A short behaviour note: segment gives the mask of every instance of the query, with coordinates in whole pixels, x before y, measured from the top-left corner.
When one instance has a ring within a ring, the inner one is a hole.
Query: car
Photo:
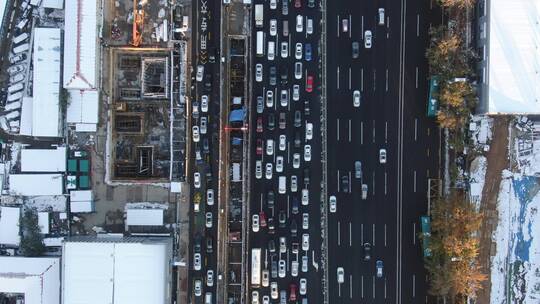
[[[300,86],[298,84],[294,84],[296,85],[293,85],[293,90],[292,97],[294,101],[298,101],[300,97],[300,92],[299,94],[300,88]]]
[[[357,59],[359,56],[359,42],[355,41],[353,41],[352,44],[352,57],[353,59]]]
[[[199,172],[194,172],[194,187],[196,188],[200,188],[201,186],[201,176]]]
[[[304,255],[303,257],[302,255],[301,271],[303,272],[307,272],[308,270],[308,259],[309,259],[307,255]]]
[[[280,210],[278,215],[279,223],[280,228],[284,228],[285,227],[286,219],[286,214],[284,210]]]
[[[256,155],[262,155],[263,151],[263,140],[259,138],[258,140],[257,138],[256,145]]]
[[[386,149],[380,149],[379,152],[379,161],[381,164],[385,164],[387,160],[387,156]]]
[[[25,69],[25,67],[21,64],[16,65],[12,66],[7,69],[8,74],[14,74],[23,72]]]
[[[331,213],[335,213],[337,210],[337,201],[336,196],[330,196],[329,201],[329,209]]]
[[[366,30],[364,34],[364,44],[365,48],[371,48],[372,46],[372,32],[370,30]]]
[[[309,234],[305,233],[303,234],[302,235],[302,250],[307,251],[309,250]]]
[[[266,154],[269,155],[273,155],[274,151],[274,141],[272,139],[268,139],[266,143]]]
[[[274,234],[275,232],[275,226],[273,217],[269,217],[267,221],[268,231],[269,234]]]
[[[362,200],[363,200],[367,199],[368,189],[368,185],[366,184],[362,184],[361,189],[361,194]]]
[[[204,74],[204,66],[202,65],[198,65],[196,71],[196,81],[198,82],[202,82]]]
[[[9,80],[10,84],[14,84],[23,81],[25,79],[25,75],[22,73],[17,73],[9,78]]]
[[[283,129],[282,130],[286,129],[286,112],[280,112],[279,117],[279,129]]]
[[[282,3],[282,15],[288,15],[288,4],[289,0],[283,0]]]
[[[261,179],[262,177],[262,161],[260,160],[256,160],[255,167],[255,175],[257,179]]]
[[[297,192],[298,188],[297,177],[296,175],[292,175],[290,179],[291,183],[290,185],[291,189],[291,192]]]
[[[296,237],[297,235],[298,230],[298,226],[295,220],[293,219],[292,218],[289,228],[290,228],[291,236],[292,237]]]
[[[258,63],[255,68],[255,78],[257,82],[262,82],[263,78],[263,68],[262,64]]]
[[[305,206],[309,204],[309,190],[307,189],[302,189],[301,203]]]
[[[266,95],[266,106],[270,108],[274,106],[273,93],[273,91],[269,90],[267,90]]]
[[[359,90],[354,90],[353,93],[353,106],[356,107],[360,107],[361,101],[361,95]]]
[[[194,119],[198,119],[199,117],[199,103],[197,102],[193,102],[192,105],[192,115]]]
[[[210,287],[212,287],[214,284],[214,274],[213,270],[207,270],[206,285]]]
[[[385,23],[385,9],[383,8],[379,8],[378,11],[378,25],[384,25]]]
[[[294,8],[301,8],[301,0],[294,0],[295,2],[294,6],[296,7]]]
[[[349,20],[347,19],[343,19],[342,22],[342,32],[348,32]]]
[[[299,291],[300,295],[306,295],[307,291],[307,280],[305,278],[301,278],[299,281],[300,285]]]
[[[267,163],[265,167],[265,175],[266,179],[270,180],[272,179],[273,167],[272,163]]]
[[[284,89],[281,90],[280,99],[280,105],[283,107],[287,107],[288,105],[289,98],[288,93],[288,91]]]
[[[303,16],[301,15],[297,15],[296,18],[296,32],[303,32]]]
[[[192,127],[192,132],[193,142],[198,142],[200,141],[200,137],[199,126],[196,126],[196,125]]]
[[[304,50],[304,56],[306,61],[311,61],[312,59],[312,48],[311,43],[305,43]]]
[[[278,264],[276,260],[276,256],[275,254],[271,254],[270,257],[271,263],[270,261],[271,267],[271,278],[274,279],[278,278]]]
[[[269,83],[271,86],[275,86],[277,82],[277,76],[276,78],[277,71],[276,73],[276,68],[275,66],[271,66],[269,69]]]
[[[306,92],[311,93],[313,90],[314,80],[313,76],[309,75],[306,79]]]
[[[297,287],[295,283],[291,283],[289,287],[290,288],[289,297],[289,301],[296,301],[297,299]]]
[[[383,275],[383,262],[381,260],[377,260],[379,261],[376,261],[376,274],[377,278],[381,278]]]
[[[286,135],[283,134],[279,136],[279,150],[281,151],[285,151],[286,149],[286,143],[287,145],[286,139]]]
[[[270,9],[276,9],[277,7],[277,0],[270,0],[270,5],[269,3]]]
[[[297,44],[296,42],[295,49],[295,59],[300,60],[302,59],[303,52],[302,49],[302,43],[298,42]]]
[[[270,239],[268,242],[268,249],[270,253],[274,253],[276,251],[275,242],[273,239]]]
[[[314,8],[315,6],[315,0],[308,0],[308,2],[307,6],[310,8]]]
[[[264,287],[268,287],[269,285],[269,271],[265,269],[266,270],[262,270],[262,286]]]
[[[210,236],[206,237],[206,252],[208,253],[212,253],[213,251],[213,241],[212,237],[208,237]]]
[[[261,117],[257,117],[256,124],[256,132],[258,133],[262,133],[263,131],[263,118]]]
[[[295,73],[295,79],[299,80],[300,79],[302,78],[302,72],[303,74],[302,67],[302,63],[300,62],[295,62],[295,69],[294,67]]]
[[[258,114],[262,114],[264,110],[264,104],[263,97],[261,96],[257,96],[256,103],[256,111]]]
[[[343,175],[341,178],[341,188],[342,192],[347,193],[349,192],[349,179],[347,175]]]
[[[298,153],[294,153],[293,156],[293,168],[298,169],[300,166],[300,154]]]
[[[293,277],[297,277],[299,273],[299,263],[297,260],[293,260],[291,263],[291,276]],[[298,254],[298,245],[297,243],[293,243],[292,250],[293,254]],[[295,248],[296,246],[296,250]]]
[[[259,215],[257,214],[253,214],[252,217],[252,231],[254,232],[258,232],[259,230]]]
[[[196,279],[195,281],[194,279],[194,293],[197,297],[202,295],[202,281],[200,279]]]
[[[257,291],[252,291],[252,295],[251,304],[259,304],[259,292]]]
[[[299,210],[299,204],[298,199],[295,195],[292,200],[292,204],[291,209],[292,214],[298,214]]]
[[[306,229],[305,230],[309,229],[309,213],[303,213],[302,216],[302,229]]]
[[[276,46],[275,41],[268,41],[267,52],[267,59],[271,61],[273,61],[275,58],[275,51]]]
[[[362,177],[362,165],[361,161],[355,161],[355,178],[357,179],[361,179]]]
[[[342,267],[338,267],[337,270],[337,280],[338,284],[340,284],[344,283],[344,277],[345,279],[344,272],[344,268]]]
[[[282,41],[281,44],[280,52],[281,58],[287,58],[288,56],[288,42],[286,41]]]
[[[204,116],[200,118],[200,134],[207,134],[207,125],[208,121],[206,116]]]
[[[269,30],[270,36],[276,36],[277,34],[277,20],[275,19],[270,19],[269,26]]]
[[[308,18],[306,22],[306,33],[309,34],[313,34],[314,28],[313,23],[313,19],[309,18]]]
[[[208,154],[209,152],[209,142],[208,138],[203,138],[203,149],[204,153]]]
[[[288,67],[284,65],[283,64],[280,68],[280,80],[282,85],[286,85],[288,82]]]
[[[270,130],[274,130],[275,126],[275,117],[273,113],[269,113],[268,118],[267,125],[267,129]]]
[[[289,26],[288,20],[283,20],[283,31],[282,29],[283,35],[284,37],[288,37],[289,33],[289,29],[288,24]]]
[[[278,299],[278,287],[277,282],[271,282],[270,285],[270,290],[271,298],[274,299]]]
[[[309,167],[305,167],[304,170],[304,183],[306,186],[306,188],[308,184],[309,186],[310,178],[310,171]]]
[[[204,113],[208,112],[209,100],[208,95],[202,95],[201,98],[201,111]]]
[[[212,205],[214,205],[214,193],[213,189],[207,189],[207,204],[211,206]]]
[[[279,260],[278,265],[278,277],[280,278],[284,278],[286,275],[286,264],[285,260]]]
[[[306,141],[307,140],[312,140],[313,136],[313,123],[306,123],[305,134]]]
[[[287,302],[287,295],[285,290],[281,290],[280,293],[280,304],[286,304]]]
[[[287,246],[286,237],[280,237],[279,239],[280,249],[280,253],[286,253],[287,249]]]
[[[194,253],[194,270],[198,271],[201,270],[201,254],[199,253]]]
[[[262,298],[262,304],[270,304],[270,297],[268,295],[264,295]]]
[[[364,261],[369,261],[371,257],[371,244],[366,242],[363,246],[364,256]]]
[[[304,114],[305,116],[309,116],[310,114],[310,105],[309,100],[305,99],[307,100],[304,100]]]
[[[294,126],[297,128],[301,127],[302,124],[301,113],[299,110],[296,110],[294,114]]]
[[[207,212],[205,215],[205,226],[208,228],[212,228],[213,224],[213,216],[211,212]]]
[[[276,159],[276,172],[281,173],[283,172],[283,167],[284,161],[283,156],[277,156]]]
[[[27,57],[28,56],[24,53],[20,54],[12,56],[9,57],[9,62],[12,64],[17,63],[21,61],[26,59]]]
[[[311,145],[308,144],[304,146],[304,161],[308,162],[311,161]]]
[[[269,190],[267,193],[267,196],[266,196],[268,207],[273,207],[275,202],[275,195],[273,190]]]

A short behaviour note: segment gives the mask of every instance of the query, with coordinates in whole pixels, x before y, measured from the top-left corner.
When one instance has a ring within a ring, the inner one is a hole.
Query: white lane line
[[[349,38],[353,37],[352,36],[352,17],[353,16],[349,15]]]
[[[386,79],[385,90],[387,93],[388,89],[388,67],[386,70]]]
[[[352,180],[351,176],[351,172],[349,170],[348,179],[348,185],[349,185],[348,189],[348,193],[351,193],[352,191],[351,186],[352,188],[352,184],[351,180]]]
[[[361,36],[363,40],[364,34],[364,17],[362,14],[361,19]]]
[[[375,246],[376,242],[375,231],[376,233],[375,229],[376,231],[375,226],[375,224],[372,224],[372,241],[374,248]]]
[[[419,37],[419,14],[417,14],[417,28],[416,26],[417,32],[417,37]]]
[[[273,100],[274,110],[277,111],[277,88],[278,87],[274,88]]]
[[[372,136],[372,142],[375,143],[376,132],[375,128],[376,124],[375,126],[375,120],[373,120]]]
[[[374,300],[375,298],[375,276],[372,276],[372,296]]]
[[[339,188],[340,176],[340,172],[341,171],[337,170],[337,177],[336,175],[337,181],[337,187],[339,193]]]
[[[413,245],[417,244],[416,243],[416,222],[413,222]]]
[[[338,65],[337,70],[337,75],[336,79],[337,83],[337,88],[339,91],[340,85],[339,77],[340,73],[340,70]]]
[[[352,80],[351,73],[351,69],[349,66],[349,78],[348,80],[349,90],[351,90],[351,84]]]
[[[387,195],[387,173],[385,170],[384,175],[384,194]]]
[[[339,247],[341,244],[340,236],[341,238],[340,231],[340,223],[338,220],[337,231],[337,242]]]
[[[337,118],[337,141],[341,140],[340,139],[339,134],[340,134],[339,129],[339,118]]]
[[[263,208],[263,195],[261,192],[260,199],[260,209],[262,212]]]
[[[349,246],[353,247],[352,246],[352,224],[353,223],[349,222]]]
[[[350,277],[349,286],[349,291],[350,289],[349,295],[352,300],[353,296],[353,277],[351,273]]]
[[[361,279],[361,297],[364,298],[364,283],[363,285],[364,281],[364,277],[362,274]]]
[[[415,298],[415,276],[413,273],[412,280],[412,297]]]
[[[416,75],[415,77],[416,81],[415,79],[416,87],[417,89],[418,87],[418,67],[416,67],[416,73],[415,71]]]
[[[362,222],[361,227],[361,244],[364,244],[364,238],[363,233],[364,227]]]
[[[384,282],[384,297],[386,300],[387,296],[387,281],[385,277]]]
[[[340,35],[339,35],[340,33],[340,23],[339,25],[340,20],[340,16],[338,14],[337,16],[337,28],[336,26],[337,32],[337,36],[339,39]]]
[[[341,284],[338,284],[338,296],[341,297]]]
[[[288,194],[287,196],[287,219],[290,218],[290,212],[289,214],[290,210],[290,198]]]
[[[291,152],[290,146],[290,142],[287,142],[287,164],[290,164],[290,150]]]
[[[372,174],[372,195],[375,196],[375,170]]]
[[[360,127],[360,143],[362,146],[363,142],[363,122],[361,122]]]
[[[417,191],[417,173],[415,169],[413,172],[413,192],[416,193]]]
[[[384,247],[387,247],[387,226],[388,225],[384,224]]]
[[[352,130],[351,125],[351,121],[349,118],[348,134],[348,139],[350,143],[351,141],[351,128]]]
[[[374,68],[373,73],[373,91],[377,90],[376,89],[376,71]]]
[[[361,68],[361,91],[363,92],[364,83],[363,80],[364,79],[363,74],[363,68]]]
[[[414,140],[417,141],[418,124],[418,119],[416,118],[415,117],[414,133]]]
[[[387,143],[388,133],[387,135],[388,129],[388,123],[386,120],[385,125],[385,143]]]

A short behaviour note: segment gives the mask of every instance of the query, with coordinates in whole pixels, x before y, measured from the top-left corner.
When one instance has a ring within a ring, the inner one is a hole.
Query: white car
[[[207,132],[207,123],[208,121],[206,116],[202,116],[200,119],[200,134],[206,134]]]
[[[207,270],[207,276],[206,283],[208,287],[212,287],[214,284],[214,274],[213,270]]]
[[[300,284],[299,291],[300,295],[306,295],[307,291],[307,280],[304,278],[302,278],[299,280]]]
[[[372,46],[372,32],[370,30],[366,30],[364,34],[364,40],[365,48],[371,48]]]
[[[211,206],[212,205],[214,205],[214,193],[213,189],[207,189],[207,204]]]
[[[287,246],[286,237],[280,237],[279,240],[279,247],[280,245],[279,252],[282,253],[286,253],[287,249]]]
[[[335,213],[337,209],[337,201],[336,196],[330,196],[329,201],[329,209],[331,213]]]
[[[304,159],[306,162],[311,161],[311,145],[305,145],[304,148]]]
[[[273,155],[274,151],[274,141],[272,139],[268,139],[266,143],[266,154],[269,155]]]
[[[269,31],[271,36],[276,36],[277,34],[277,20],[275,19],[270,19],[269,27],[270,29]]]
[[[282,58],[287,58],[288,56],[288,42],[284,41],[282,41],[281,44],[280,53]]]
[[[257,214],[253,214],[252,217],[252,231],[254,232],[258,232],[259,230],[259,215]]]
[[[378,11],[378,24],[380,25],[384,25],[385,23],[385,9],[383,8],[379,8]]]
[[[385,164],[387,160],[387,156],[386,149],[380,149],[379,152],[379,161],[381,164]]]
[[[281,89],[280,100],[280,105],[283,107],[287,107],[288,105],[289,98],[288,91],[284,89],[282,91]]]
[[[262,177],[262,162],[261,160],[257,160],[255,164],[255,175],[257,179],[261,179]]]
[[[360,91],[359,90],[355,90],[354,92],[353,90],[353,106],[356,107],[360,107],[361,99]]]
[[[211,212],[207,212],[205,215],[205,226],[208,228],[212,228],[213,224],[213,216]]]
[[[286,149],[286,135],[280,135],[279,138],[279,150],[281,151],[285,151]]]
[[[300,166],[300,154],[298,153],[294,153],[293,156],[293,168],[298,169]]]
[[[291,263],[291,276],[296,277],[298,276],[299,268],[299,262],[297,260],[293,260]]]
[[[305,230],[309,229],[309,214],[307,213],[303,213],[302,216],[302,229],[306,229]]]
[[[195,253],[194,256],[194,270],[198,271],[201,270],[201,254],[199,253]]]
[[[307,251],[309,250],[309,234],[305,233],[303,234],[302,235],[302,250]]]
[[[309,34],[313,34],[313,19],[308,18],[306,24],[306,33]]]
[[[201,111],[205,113],[208,112],[208,111],[209,102],[208,95],[202,95],[201,100]]]
[[[278,277],[280,278],[284,278],[286,275],[286,264],[285,260],[279,260],[278,265]]]
[[[343,19],[342,22],[342,32],[348,32],[348,21],[350,20],[346,19]]]
[[[256,67],[255,76],[257,82],[262,82],[263,78],[263,68],[262,64],[258,63],[257,65],[256,63]]]
[[[266,179],[270,180],[272,179],[273,167],[272,163],[267,163],[265,169],[265,175]]]
[[[295,57],[297,60],[301,60],[302,58],[303,52],[302,47],[302,43],[296,43],[295,48]]]
[[[296,20],[296,32],[303,32],[303,16],[301,15],[297,15]]]
[[[194,281],[194,293],[197,297],[202,295],[202,284],[201,280],[198,279]]]
[[[281,173],[283,172],[283,166],[284,160],[283,156],[277,156],[276,159],[276,172]]]
[[[270,9],[276,9],[277,7],[277,0],[270,0]]]
[[[196,126],[196,125],[192,127],[192,130],[193,142],[198,142],[200,141],[200,137],[199,126]]]
[[[273,91],[269,90],[266,93],[266,106],[270,108],[273,107],[274,104]]]
[[[268,287],[269,285],[269,270],[265,269],[266,270],[262,270],[262,286],[264,287]]]
[[[344,268],[342,267],[338,267],[337,270],[337,280],[338,284],[340,284],[344,283],[344,277],[345,279],[344,272]]]
[[[302,189],[302,193],[301,202],[303,206],[304,204],[304,206],[309,204],[309,190],[307,189]]]
[[[200,188],[201,186],[201,177],[199,172],[195,172],[194,175],[194,187],[196,188]]]
[[[259,304],[259,292],[257,291],[252,291],[252,297],[251,304]]]
[[[196,75],[196,80],[197,82],[201,82],[203,80],[204,72],[204,67],[203,65],[199,65],[197,66]]]
[[[290,179],[291,183],[291,192],[297,192],[298,188],[297,176],[296,175],[292,175]]]
[[[270,284],[271,294],[271,298],[274,299],[278,299],[278,287],[277,282],[271,282]]]
[[[294,84],[296,85],[293,85],[293,90],[292,97],[294,101],[298,101],[300,96],[299,90],[300,92],[300,86],[298,84]]]
[[[301,62],[297,62],[296,61],[294,70],[295,78],[296,80],[302,79],[302,75],[303,73],[302,68],[302,64]]]
[[[305,137],[306,135],[306,140],[311,140],[313,137],[313,125],[312,123],[308,123],[306,124]]]
[[[262,304],[270,304],[270,297],[268,295],[264,295],[262,298]]]
[[[308,270],[308,261],[309,259],[307,255],[303,255],[305,256],[302,256],[302,264],[301,268],[302,272],[307,272]]]

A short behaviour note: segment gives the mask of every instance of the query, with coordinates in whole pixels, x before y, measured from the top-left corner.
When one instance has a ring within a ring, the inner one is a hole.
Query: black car
[[[207,237],[206,240],[206,252],[208,253],[212,253],[213,251],[213,238],[211,237]]]
[[[292,202],[292,214],[298,214],[299,210],[299,201],[297,197],[293,197]]]
[[[310,114],[310,107],[309,100],[305,100],[304,103],[304,114],[305,116],[309,116]]]
[[[355,59],[359,57],[359,43],[357,41],[353,41],[355,42],[352,42],[352,58]]]
[[[304,183],[306,186],[306,188],[310,181],[310,169],[307,167],[305,167],[304,170],[304,174],[303,179],[304,177]]]
[[[279,226],[280,228],[284,228],[285,227],[286,219],[286,214],[284,210],[280,210],[279,213]]]
[[[296,131],[295,134],[294,140],[294,144],[295,148],[299,148],[301,145],[301,136],[299,131]]]
[[[194,248],[194,252],[196,253],[200,253],[201,251],[201,240],[198,236],[197,238],[195,238]]]
[[[203,145],[203,152],[207,154],[209,153],[209,142],[208,138],[204,137],[202,141]]]
[[[273,191],[274,190],[269,190],[267,194],[267,204],[269,208],[272,207],[274,207],[275,199],[275,195]]]
[[[364,243],[363,249],[364,251],[364,259],[365,261],[369,261],[371,257],[370,252],[371,254],[371,247],[370,243]]]
[[[297,235],[298,227],[296,221],[293,219],[292,218],[290,225],[290,229],[291,235],[292,237],[296,237]]]
[[[276,279],[278,276],[278,270],[276,256],[275,254],[271,254],[271,277],[272,279]]]
[[[301,112],[298,110],[296,110],[294,114],[294,126],[297,128],[301,127],[302,123],[301,116]]]
[[[273,113],[269,113],[268,117],[267,126],[268,130],[274,130],[275,126],[275,115]]]
[[[345,176],[342,176],[341,180],[342,192],[348,193],[349,191],[349,181],[348,176],[344,175]]]
[[[273,217],[269,217],[271,218],[268,218],[267,222],[268,228],[268,233],[270,234],[274,234],[275,232],[275,226]]]
[[[276,251],[275,242],[273,239],[270,239],[268,243],[268,250],[271,252],[269,253],[274,253]]]
[[[308,2],[307,6],[310,8],[314,8],[315,6],[315,0],[308,0]]]
[[[286,85],[288,82],[288,68],[285,66],[281,66],[280,69],[281,74],[280,75],[281,83],[282,85]]]
[[[275,66],[271,66],[269,69],[269,81],[270,85],[275,86],[277,82],[277,70]]]

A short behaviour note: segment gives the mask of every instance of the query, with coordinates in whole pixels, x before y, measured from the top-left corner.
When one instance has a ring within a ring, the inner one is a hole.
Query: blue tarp
[[[230,123],[237,122],[243,122],[244,120],[245,114],[245,110],[243,109],[238,109],[230,112],[229,121]]]
[[[242,138],[234,137],[232,139],[232,145],[241,145],[242,143]]]

